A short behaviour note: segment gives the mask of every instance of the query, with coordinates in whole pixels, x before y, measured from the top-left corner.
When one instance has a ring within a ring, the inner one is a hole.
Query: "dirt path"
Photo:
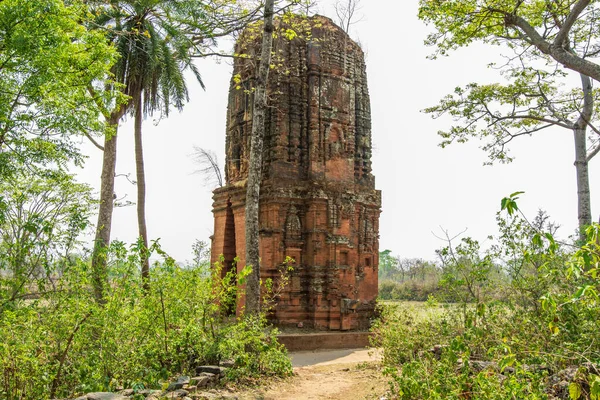
[[[386,384],[379,368],[380,353],[364,350],[335,350],[333,351],[303,352],[291,354],[294,371],[294,376],[285,381],[272,384],[268,387],[236,394],[240,400],[307,400],[327,399],[336,400],[361,399],[378,400],[383,397],[386,389]]]

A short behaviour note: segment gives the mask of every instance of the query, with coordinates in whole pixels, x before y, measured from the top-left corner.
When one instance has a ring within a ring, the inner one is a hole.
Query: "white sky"
[[[456,87],[471,82],[500,81],[497,72],[487,68],[487,64],[499,54],[499,49],[476,46],[453,53],[450,57],[433,61],[425,59],[433,50],[422,45],[428,29],[417,18],[417,1],[362,0],[362,21],[354,26],[352,36],[359,40],[367,55],[367,71],[371,99],[373,134],[373,165],[377,188],[384,194],[380,226],[380,250],[387,249],[402,257],[436,258],[434,251],[445,244],[431,233],[441,234],[440,226],[453,234],[469,229],[465,234],[484,241],[489,234],[496,234],[495,214],[499,209],[501,198],[515,191],[525,191],[518,205],[532,219],[539,208],[546,210],[553,220],[563,225],[558,234],[565,237],[573,233],[577,223],[576,187],[572,133],[565,130],[543,131],[531,138],[525,137],[512,143],[511,149],[516,161],[507,165],[482,166],[487,157],[476,140],[465,145],[457,144],[441,150],[437,131],[450,126],[450,119],[434,120],[420,110],[437,102]],[[224,162],[225,129],[227,98],[232,68],[226,61],[200,60],[198,64],[207,88],[203,92],[190,76],[189,83],[191,101],[182,113],[175,112],[156,126],[150,120],[143,123],[147,187],[147,219],[149,238],[159,239],[164,250],[179,261],[191,259],[191,246],[195,239],[207,240],[213,231],[211,188],[205,187],[201,176],[192,174],[198,167],[190,156],[194,145],[214,150]],[[133,122],[129,120],[122,124],[119,131],[117,173],[135,175],[133,140]],[[112,238],[133,243],[137,236],[136,207],[116,208],[113,218]],[[86,144],[84,151],[91,155],[79,178],[100,189],[101,152]],[[135,202],[135,188],[123,178],[117,178],[116,194]],[[593,220],[600,209],[595,194],[598,160],[590,163]],[[320,14],[334,16],[328,1],[321,1]]]

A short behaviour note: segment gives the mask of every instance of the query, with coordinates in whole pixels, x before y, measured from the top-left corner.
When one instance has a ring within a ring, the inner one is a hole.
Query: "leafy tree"
[[[191,266],[198,268],[203,268],[209,271],[211,267],[210,259],[211,257],[211,252],[210,243],[196,239],[192,245],[193,260]]]
[[[379,298],[386,300],[396,300],[425,301],[432,296],[437,296],[441,289],[439,284],[442,277],[442,269],[435,263],[418,258],[404,258],[392,255],[390,250],[385,250],[379,253]]]
[[[594,137],[591,147],[587,141],[587,128],[598,134],[596,113],[598,92],[593,89],[591,77],[580,72],[581,87],[563,91],[568,74],[564,67],[579,71],[561,55],[565,51],[585,64],[598,50],[594,38],[596,6],[580,8],[585,2],[578,1],[571,11],[572,1],[537,2],[533,4],[474,1],[464,2],[421,1],[419,17],[435,25],[437,31],[428,36],[427,45],[437,45],[439,54],[445,54],[450,50],[480,40],[487,44],[502,45],[515,53],[507,62],[499,68],[509,83],[478,84],[472,83],[463,88],[456,88],[454,93],[443,98],[438,105],[424,110],[436,117],[447,114],[458,122],[448,130],[439,132],[442,137],[442,147],[455,142],[461,143],[475,137],[485,140],[483,148],[488,153],[490,161],[511,162],[507,147],[511,141],[521,136],[530,135],[551,127],[561,127],[573,133],[575,141],[575,164],[577,176],[578,219],[581,230],[591,223],[591,214],[588,163],[600,150],[598,138]],[[546,41],[553,40],[552,51],[544,51],[538,37]],[[538,34],[535,28],[539,28],[544,33]]]
[[[459,300],[464,303],[473,302],[479,304],[483,301],[484,297],[492,293],[490,276],[495,267],[492,258],[489,254],[481,254],[480,249],[480,245],[477,241],[467,237],[462,239],[459,245],[454,248],[451,243],[446,247],[437,251],[443,266],[443,284],[454,300]]]
[[[110,39],[121,56],[114,69],[116,80],[122,84],[121,91],[131,99],[126,106],[111,112],[107,117],[115,124],[128,111],[134,115],[138,227],[142,244],[140,257],[142,275],[146,283],[149,275],[149,264],[147,254],[148,242],[145,211],[145,177],[142,140],[142,121],[145,116],[159,112],[167,117],[172,106],[180,111],[189,99],[184,74],[186,70],[191,70],[197,81],[204,87],[200,74],[193,62],[194,57],[203,56],[206,49],[214,45],[217,37],[227,35],[243,26],[253,13],[238,7],[236,2],[228,0],[213,0],[209,1],[189,0],[175,2],[166,0],[134,0],[120,1],[115,0],[107,4],[98,1],[94,9],[98,16],[96,26],[110,29]],[[95,270],[99,273],[105,269],[104,251],[110,239],[110,229],[112,214],[112,199],[116,154],[116,138],[107,138],[104,153],[101,209],[99,215],[94,258]]]
[[[419,18],[435,27],[435,31],[429,35],[426,44],[438,46],[437,55],[445,55],[450,51],[479,41],[491,45],[505,44],[521,53],[527,52],[541,58],[551,59],[556,63],[600,82],[600,66],[593,61],[600,50],[598,23],[599,4],[590,0],[517,1],[494,0],[419,0]]]
[[[92,207],[91,187],[75,182],[74,177],[61,170],[33,169],[22,167],[0,182],[0,277],[0,313],[15,300],[27,294],[37,285],[43,290],[49,280],[59,276],[71,253],[77,250],[79,244],[78,237],[88,225]]]
[[[385,278],[383,277],[391,278],[397,272],[398,268],[398,259],[391,254],[391,250],[387,249],[386,250],[379,252],[379,278]]]
[[[132,113],[134,117],[138,228],[140,239],[143,244],[140,257],[142,276],[146,282],[149,276],[149,263],[147,255],[148,242],[145,211],[145,194],[146,190],[142,138],[142,122],[145,115],[160,111],[168,116],[170,106],[174,106],[181,111],[185,102],[189,100],[184,75],[185,70],[190,69],[200,84],[204,87],[201,77],[191,58],[195,43],[192,37],[198,35],[204,37],[209,36],[202,14],[201,4],[196,1],[188,1],[176,2],[160,0],[133,1],[116,2],[103,16],[105,25],[108,21],[114,21],[118,30],[114,37],[115,45],[121,56],[116,66],[117,79],[124,84],[124,93],[132,98]]]
[[[82,156],[71,138],[75,135],[104,133],[105,127],[99,119],[100,111],[88,94],[87,86],[99,81],[104,81],[111,65],[116,59],[115,51],[106,42],[103,32],[86,30],[81,22],[90,18],[82,1],[42,0],[37,1],[17,0],[5,0],[0,3],[0,179],[4,179],[18,168],[31,164],[42,165],[55,164],[64,165],[68,162],[82,163]],[[114,97],[114,92],[108,91],[104,95],[107,101]]]
[[[33,2],[24,0],[8,0],[0,2],[0,126],[0,177],[15,173],[16,168],[49,165],[65,165],[69,162],[81,165],[82,157],[72,139],[73,135],[83,134],[93,139],[95,132],[111,136],[111,129],[98,118],[101,114],[106,116],[107,104],[121,104],[121,99],[115,86],[108,78],[117,56],[115,51],[106,40],[105,31],[85,29],[85,25],[92,19],[85,2],[77,0],[66,3],[60,0],[42,0]],[[95,95],[100,87],[104,87],[101,94]],[[112,126],[116,126],[117,118],[113,118]],[[109,194],[112,199],[112,187]]]

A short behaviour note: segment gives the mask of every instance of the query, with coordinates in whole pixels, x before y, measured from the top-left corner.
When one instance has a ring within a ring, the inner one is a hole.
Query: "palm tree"
[[[122,57],[124,80],[131,96],[133,105],[135,149],[137,189],[137,207],[141,269],[144,286],[148,290],[149,269],[148,252],[148,241],[145,210],[145,197],[146,187],[143,155],[142,128],[143,118],[156,112],[168,116],[171,105],[180,110],[189,99],[184,71],[191,70],[199,84],[204,88],[200,74],[192,61],[193,47],[193,40],[186,32],[202,30],[201,26],[189,26],[184,31],[178,25],[182,19],[187,18],[187,9],[179,10],[177,6],[183,3],[164,0],[134,1],[125,22],[125,30],[133,34],[120,36],[117,47]]]
[[[226,0],[87,0],[90,10],[97,16],[95,28],[108,30],[110,39],[121,56],[112,71],[123,93],[131,99],[122,107],[117,106],[112,113],[105,114],[115,133],[105,141],[100,206],[96,238],[92,260],[96,293],[101,293],[102,276],[106,274],[106,249],[110,240],[116,154],[116,134],[118,121],[128,112],[134,116],[136,168],[138,195],[137,204],[142,277],[146,288],[149,271],[147,252],[148,243],[145,216],[145,180],[142,139],[142,118],[157,112],[167,117],[172,106],[180,110],[189,99],[184,73],[189,69],[204,89],[200,75],[192,59],[209,55],[223,55],[210,50],[216,43],[216,38],[226,36],[239,31],[257,18],[260,8],[247,9],[245,3]]]
[[[142,140],[142,121],[145,116],[158,112],[167,116],[172,106],[180,110],[189,99],[184,72],[190,69],[199,83],[204,86],[200,75],[191,58],[208,44],[214,44],[214,24],[207,23],[203,8],[206,4],[196,0],[173,1],[167,0],[139,0],[113,1],[109,5],[100,2],[94,11],[98,16],[95,26],[109,29],[111,40],[121,56],[113,69],[115,80],[121,84],[120,90],[129,97],[130,101],[110,114],[109,122],[116,132],[105,140],[100,207],[94,252],[92,259],[96,291],[102,291],[102,271],[106,270],[106,248],[110,240],[116,155],[116,133],[120,118],[129,111],[134,117],[136,169],[138,194],[137,201],[138,225],[139,229],[141,270],[146,289],[149,275],[148,246],[145,212],[145,179]]]

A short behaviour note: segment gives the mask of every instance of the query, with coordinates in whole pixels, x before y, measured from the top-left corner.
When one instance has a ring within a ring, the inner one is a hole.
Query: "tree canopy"
[[[483,149],[488,153],[489,163],[513,161],[508,152],[508,144],[516,138],[536,133],[550,127],[565,128],[575,139],[575,164],[577,176],[578,218],[581,230],[591,223],[591,214],[588,163],[600,150],[599,130],[597,125],[599,91],[593,87],[592,80],[600,78],[594,60],[600,50],[597,29],[598,6],[587,1],[455,1],[421,0],[418,16],[436,29],[427,37],[426,44],[437,48],[433,56],[446,55],[450,51],[479,41],[489,45],[497,45],[500,52],[508,52],[502,65],[490,64],[502,74],[504,83],[473,83],[457,88],[435,105],[424,110],[434,116],[449,115],[455,120],[452,126],[439,132],[442,139],[440,145],[444,147],[454,142],[463,143],[474,137],[484,140]],[[578,83],[574,84],[569,72],[579,72]],[[590,141],[587,136],[590,130],[593,134]]]
[[[65,2],[56,0],[27,1],[23,0],[4,0],[0,5],[0,176],[10,173],[18,165],[45,164],[51,162],[63,164],[69,161],[81,162],[82,158],[72,139],[72,135],[90,135],[105,131],[105,127],[99,118],[100,111],[88,94],[87,87],[95,82],[103,81],[108,77],[109,69],[116,59],[116,52],[107,42],[103,33],[99,31],[89,31],[80,23],[91,17],[82,1]],[[106,101],[113,97],[113,92],[107,91],[104,95]]]
[[[445,55],[450,51],[478,42],[496,45],[503,44],[507,45],[519,53],[526,51],[537,56],[550,58],[567,68],[586,75],[600,82],[600,66],[595,60],[600,52],[600,32],[596,29],[600,6],[590,0],[536,0],[532,1],[494,0],[419,0],[419,18],[434,26],[435,31],[428,36],[425,44],[436,46],[437,50],[434,56]]]

